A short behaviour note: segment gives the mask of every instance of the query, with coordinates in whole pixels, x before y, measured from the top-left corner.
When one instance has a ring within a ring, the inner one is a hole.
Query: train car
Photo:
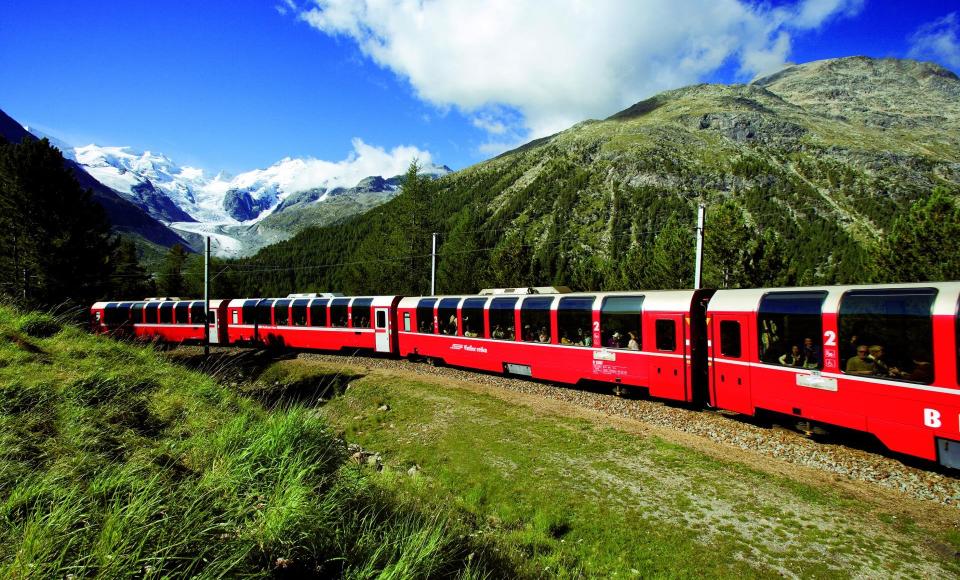
[[[400,300],[398,296],[347,297],[337,294],[294,294],[284,298],[268,298],[236,299],[229,302],[226,309],[228,324],[228,339],[231,344],[248,344],[331,351],[362,349],[382,353],[397,353],[396,322],[396,306]]]
[[[872,433],[891,450],[935,461],[949,467],[960,468],[960,309],[960,282],[942,283],[731,290],[717,290],[708,307],[710,402],[717,407],[751,415],[763,409],[811,421]]]
[[[148,299],[141,301],[97,302],[91,308],[91,329],[98,333],[107,333],[172,343],[198,343],[204,341],[204,302],[200,300],[184,300],[177,299]],[[222,300],[210,300],[210,312],[209,340],[211,344],[227,344],[226,312],[227,302]]]
[[[647,388],[654,397],[691,402],[706,397],[706,362],[705,309],[711,290],[573,293],[566,289],[538,288],[485,290],[476,296],[403,297],[398,306],[399,356],[435,359],[454,366],[525,376],[543,380],[575,384],[586,380]]]

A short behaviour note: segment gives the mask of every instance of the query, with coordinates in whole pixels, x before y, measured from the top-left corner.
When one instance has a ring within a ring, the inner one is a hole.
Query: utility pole
[[[701,286],[701,281],[703,258],[704,220],[705,222],[705,204],[701,203],[698,206],[698,215],[696,233],[696,256],[694,278],[694,289],[699,289]]]
[[[435,231],[432,235],[432,242],[431,265],[431,295],[435,295],[435,288],[436,266],[436,251],[437,235],[438,235]]]
[[[23,292],[22,296],[25,305],[27,303],[28,293],[28,271],[25,266],[22,271],[23,281]]]
[[[209,268],[211,244],[211,239],[208,235],[205,239],[204,268],[204,357],[209,356],[210,344],[209,336],[210,326],[210,310],[209,297],[210,285]]]

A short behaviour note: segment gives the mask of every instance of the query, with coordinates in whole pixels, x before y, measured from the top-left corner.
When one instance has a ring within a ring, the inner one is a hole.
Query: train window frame
[[[675,352],[677,349],[677,325],[676,320],[669,318],[659,318],[654,320],[655,330],[655,345],[657,350],[663,352]],[[666,328],[669,323],[669,334],[664,334],[661,330]],[[669,338],[670,349],[665,347]]]
[[[719,348],[721,356],[728,358],[740,359],[743,355],[742,342],[742,326],[739,320],[721,320],[719,324]],[[732,334],[727,330],[733,328]]]
[[[308,310],[310,299],[301,298],[299,299],[295,299],[291,304],[291,311],[290,322],[291,326],[302,327],[306,327],[308,320]]]
[[[824,290],[794,290],[767,292],[761,297],[757,310],[756,323],[758,354],[757,359],[759,363],[774,366],[788,366],[816,370],[823,370],[822,338],[823,334],[823,306],[829,293]],[[787,364],[785,359],[793,345],[799,346],[802,352],[806,353],[807,349],[804,343],[807,338],[813,339],[812,352],[804,355],[803,361],[799,364]],[[807,362],[810,355],[816,357],[816,363]],[[779,337],[781,332],[785,338]]]
[[[175,302],[169,301],[165,301],[160,304],[159,311],[159,324],[174,324],[174,319],[173,315]]]
[[[263,299],[258,302],[256,308],[256,326],[273,326],[273,307],[274,299]]]
[[[373,299],[368,297],[363,297],[354,299],[351,305],[350,314],[350,323],[352,328],[371,328],[371,316]]]
[[[235,309],[232,312],[232,316],[231,323],[235,325],[238,324],[239,316],[238,311],[239,310]]]
[[[593,313],[596,296],[566,296],[560,298],[557,304],[557,340],[560,345],[586,347],[592,346]]]
[[[403,330],[406,332],[410,332],[411,328],[411,312],[404,312],[403,320],[404,322]]]
[[[519,298],[513,297],[498,297],[492,299],[489,306],[490,328],[490,338],[497,340],[515,341],[517,337],[515,325],[516,325],[516,305]],[[509,326],[500,330],[501,337],[495,336],[496,330],[502,323],[509,321]]]
[[[290,325],[290,306],[293,300],[287,299],[279,299],[274,302],[273,306],[274,326],[281,327],[285,327]]]
[[[385,329],[387,325],[386,323],[387,319],[386,312],[385,310],[380,309],[374,311],[375,317],[375,328],[380,329]]]
[[[312,299],[309,304],[310,328],[325,328],[329,326],[328,313],[328,306],[331,299],[325,298],[323,299]],[[317,314],[320,313],[319,320]]]
[[[459,333],[459,324],[457,316],[458,312],[458,308],[461,301],[461,297],[447,297],[440,299],[437,305],[437,321],[440,334],[451,336],[457,336]],[[453,320],[451,326],[451,316]]]
[[[202,301],[195,301],[190,304],[190,325],[203,325],[206,323],[204,315],[205,309],[205,303]]]
[[[348,328],[350,320],[349,309],[351,298],[335,298],[330,301],[328,319],[330,328]]]
[[[625,350],[643,350],[643,337],[642,326],[643,306],[646,296],[640,293],[635,295],[621,295],[605,297],[601,305],[600,314],[601,347]],[[633,308],[629,309],[625,306],[621,306],[615,311],[612,306],[618,302],[638,301],[640,302]],[[639,349],[629,349],[629,332],[635,332]],[[630,316],[636,316],[633,330],[627,328]],[[621,333],[621,342],[614,343],[613,333]]]
[[[158,324],[159,315],[159,311],[160,301],[148,301],[145,305],[144,309],[145,315],[144,315],[146,320],[145,324],[150,324],[154,325]],[[152,318],[150,315],[152,311]]]
[[[522,341],[532,343],[551,344],[555,336],[551,318],[551,311],[555,297],[532,296],[524,298],[520,307],[520,327],[525,330],[529,327],[530,331],[525,336],[521,335]],[[542,340],[543,330],[546,330],[546,341]]]
[[[460,314],[462,322],[463,336],[470,338],[485,338],[487,333],[484,317],[484,312],[487,301],[487,297],[474,298],[465,298],[460,308]]]
[[[242,320],[244,325],[255,325],[257,318],[257,306],[260,300],[244,300],[240,307]]]
[[[436,305],[437,299],[433,298],[420,298],[415,308],[416,321],[416,332],[423,334],[436,334],[434,310]]]
[[[130,315],[130,319],[133,324],[143,324],[146,303],[142,302],[138,302],[131,305]]]
[[[104,309],[104,324],[109,325],[123,325],[129,322],[130,312],[130,305],[119,302],[117,303],[108,303]]]
[[[884,357],[885,366],[891,369],[889,374],[883,374],[876,368],[869,376],[875,379],[920,384],[932,384],[936,373],[933,334],[933,312],[939,292],[934,286],[905,288],[858,289],[843,292],[837,311],[838,345],[852,344],[853,337],[860,339],[854,346],[858,349],[862,345],[869,347],[882,346],[885,354],[893,354],[888,358]],[[850,303],[869,298],[886,298],[883,313],[864,311],[861,303],[858,309]],[[840,356],[840,370],[844,375],[855,376],[863,374],[847,370],[850,360],[857,355],[855,349],[851,357]],[[891,312],[895,303],[894,298],[901,298],[898,309],[904,310],[913,309],[922,301],[927,301],[925,306],[912,312]],[[909,304],[909,298],[915,298],[916,304]]]
[[[183,301],[175,304],[174,309],[174,323],[180,325],[189,325],[190,303]]]

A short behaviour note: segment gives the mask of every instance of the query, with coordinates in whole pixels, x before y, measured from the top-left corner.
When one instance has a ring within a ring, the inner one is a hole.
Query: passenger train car
[[[565,289],[541,288],[490,290],[477,295],[413,297],[388,296],[349,297],[333,294],[306,294],[277,298],[211,301],[209,339],[212,344],[253,345],[352,352],[364,350],[411,358],[429,359],[460,367],[565,383],[604,382],[620,387],[643,387],[653,397],[719,408],[749,415],[765,410],[809,421],[871,433],[892,450],[960,469],[960,282],[945,283],[732,290],[698,290],[572,293]],[[149,300],[140,302],[100,302],[90,310],[93,330],[179,343],[204,341],[202,301]]]

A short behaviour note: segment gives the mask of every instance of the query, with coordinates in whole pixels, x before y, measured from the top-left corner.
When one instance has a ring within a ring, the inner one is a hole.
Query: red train
[[[698,290],[576,293],[550,288],[492,290],[469,296],[402,297],[398,296],[352,297],[330,294],[292,295],[286,298],[211,301],[209,339],[212,344],[272,345],[300,349],[371,351],[405,357],[430,359],[461,367],[572,384],[587,381],[646,388],[653,397],[710,406],[750,415],[762,410],[871,433],[891,450],[960,469],[960,282],[944,283],[731,290]],[[139,302],[100,302],[91,308],[93,329],[173,342],[203,341],[203,302],[158,299]]]

